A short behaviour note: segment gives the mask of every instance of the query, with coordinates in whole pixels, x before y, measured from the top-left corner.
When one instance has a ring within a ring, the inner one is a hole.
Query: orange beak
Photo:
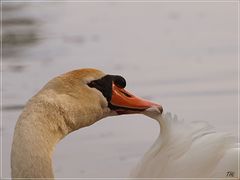
[[[125,114],[138,113],[147,109],[151,107],[157,107],[160,111],[162,114],[163,109],[161,105],[145,100],[136,96],[135,96],[127,91],[123,88],[119,87],[113,83],[112,86],[112,95],[111,104],[115,107],[115,111],[119,114]]]

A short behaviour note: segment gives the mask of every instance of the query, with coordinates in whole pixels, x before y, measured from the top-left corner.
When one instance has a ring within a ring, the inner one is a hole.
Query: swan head
[[[154,103],[136,96],[131,93],[125,89],[126,85],[126,80],[120,75],[116,75],[104,74],[104,75],[97,78],[88,82],[87,85],[89,87],[93,90],[95,91],[97,90],[101,97],[103,99],[107,102],[107,106],[106,107],[111,111],[111,115],[133,114],[137,113],[141,113],[145,111],[154,111],[151,109],[155,109],[155,113],[156,112],[162,113],[163,109],[161,105]]]
[[[140,113],[144,114],[147,110],[152,109],[156,109],[161,115],[162,111],[162,106],[158,104],[145,100],[136,96],[129,92],[125,89],[126,85],[126,80],[122,76],[118,75],[114,75],[106,74],[101,71],[94,69],[79,69],[81,70],[76,70],[66,73],[55,78],[46,85],[44,89],[53,89],[57,96],[54,100],[55,103],[57,98],[61,102],[57,103],[63,106],[64,112],[67,116],[78,124],[80,124],[86,119],[90,119],[83,126],[89,125],[105,117],[109,116],[127,114],[133,114]],[[78,128],[83,125],[77,125]]]

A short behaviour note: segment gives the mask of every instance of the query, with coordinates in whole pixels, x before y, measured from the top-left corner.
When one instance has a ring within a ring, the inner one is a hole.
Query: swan
[[[239,165],[239,144],[234,136],[230,133],[218,132],[210,125],[207,122],[201,121],[186,122],[182,120],[179,120],[177,116],[170,113],[160,115],[160,114],[149,110],[154,107],[147,109],[144,114],[156,120],[160,126],[160,133],[157,139],[138,164],[136,168],[132,170],[130,176],[136,178],[176,178],[180,178],[184,179],[189,178],[193,179],[197,178],[232,179],[239,179],[240,168]]]
[[[154,108],[157,113],[161,114],[163,110],[161,105],[139,98],[125,90],[126,82],[122,76],[106,74],[99,70],[95,69],[79,69],[61,75],[51,80],[34,96],[28,101],[17,121],[14,132],[11,154],[11,175],[13,179],[18,178],[28,179],[41,178],[54,178],[52,163],[52,155],[56,144],[67,135],[72,132],[84,127],[89,126],[103,118],[109,116],[127,114],[141,113],[150,108]]]
[[[14,134],[11,155],[11,170],[12,178],[54,178],[52,166],[52,155],[56,144],[63,138],[70,133],[81,128],[88,126],[108,116],[139,113],[154,119],[160,124],[160,133],[158,138],[139,163],[136,168],[132,171],[130,176],[134,178],[195,178],[239,178],[239,168],[238,164],[239,158],[239,145],[231,134],[217,132],[207,122],[196,122],[188,123],[173,116],[169,113],[163,114],[163,109],[161,105],[137,97],[125,90],[126,82],[122,76],[116,75],[109,75],[95,69],[82,69],[69,72],[59,76],[51,80],[33,97],[28,101],[16,124]]]

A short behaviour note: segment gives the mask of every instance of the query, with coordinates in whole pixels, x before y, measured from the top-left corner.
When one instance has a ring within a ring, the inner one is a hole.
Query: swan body
[[[237,142],[235,137],[230,134],[216,132],[208,123],[199,121],[188,123],[178,119],[177,116],[171,117],[173,116],[169,113],[162,115],[151,113],[145,114],[158,121],[161,130],[159,136],[148,152],[145,155],[139,164],[131,173],[131,177],[152,178],[237,178],[239,170],[238,163],[238,153],[239,151]]]
[[[39,178],[54,178],[54,174],[52,169],[52,155],[56,144],[63,138],[70,133],[83,127],[89,126],[94,123],[107,116],[137,113],[141,113],[150,107],[156,106],[159,112],[162,112],[162,107],[156,104],[137,97],[125,90],[126,82],[123,77],[115,75],[108,75],[96,69],[80,69],[63,74],[51,80],[33,97],[28,101],[16,124],[14,134],[11,153],[11,170],[12,178],[32,179]]]

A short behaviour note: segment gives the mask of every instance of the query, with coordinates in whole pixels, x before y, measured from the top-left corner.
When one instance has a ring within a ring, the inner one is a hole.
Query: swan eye
[[[92,81],[86,85],[88,85],[88,86],[92,88],[95,87],[96,87],[96,82]]]
[[[125,88],[126,86],[126,80],[121,76],[116,75],[116,77],[115,75],[113,80],[114,84],[121,88]]]

